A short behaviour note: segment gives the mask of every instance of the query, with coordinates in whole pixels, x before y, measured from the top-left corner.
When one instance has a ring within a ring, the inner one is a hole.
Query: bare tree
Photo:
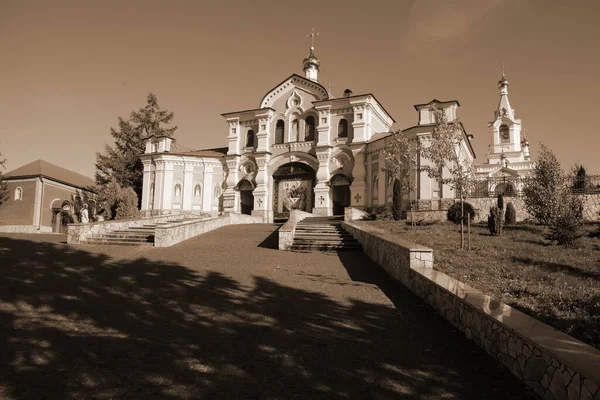
[[[472,169],[471,160],[466,156],[461,158],[461,149],[464,138],[464,130],[458,119],[449,122],[447,116],[443,109],[436,108],[433,110],[436,122],[427,146],[420,146],[420,153],[423,158],[429,161],[428,165],[421,165],[420,169],[425,172],[430,178],[435,179],[452,189],[461,201],[461,249],[464,249],[464,202],[468,194],[472,181]],[[448,170],[448,174],[443,172]]]
[[[411,202],[411,194],[416,186],[416,171],[417,167],[416,156],[416,151],[412,150],[409,138],[400,130],[393,132],[390,140],[383,152],[385,158],[384,161],[385,165],[382,169],[393,179],[393,193],[392,208],[394,219],[399,221],[402,211],[402,192],[407,191],[408,195],[409,205]]]

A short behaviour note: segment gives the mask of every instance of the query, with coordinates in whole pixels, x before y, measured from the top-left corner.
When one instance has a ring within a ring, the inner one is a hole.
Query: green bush
[[[511,202],[509,202],[506,207],[505,216],[505,225],[512,225],[516,224],[516,210],[514,206]]]
[[[461,221],[461,203],[459,202],[451,205],[447,212],[447,219],[452,222],[459,224]],[[472,222],[475,216],[475,212],[473,207],[470,203],[464,202],[464,214],[463,223],[467,223],[469,212],[470,214],[470,218]]]

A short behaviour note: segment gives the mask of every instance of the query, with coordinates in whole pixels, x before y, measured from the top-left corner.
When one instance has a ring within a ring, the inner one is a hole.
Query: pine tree
[[[393,216],[395,220],[400,220],[402,211],[402,191],[408,191],[410,200],[410,194],[415,187],[416,183],[416,166],[417,166],[415,153],[412,151],[410,143],[405,134],[401,131],[397,131],[392,134],[391,139],[383,151],[385,157],[383,171],[387,172],[393,181],[393,202],[392,206]]]
[[[550,221],[559,214],[561,206],[561,200],[569,196],[568,188],[566,188],[564,175],[560,164],[553,152],[541,143],[541,150],[532,175],[527,181],[523,191],[524,197],[524,201],[527,212],[544,225],[548,225]]]
[[[133,189],[140,200],[141,199],[143,180],[143,166],[139,157],[145,150],[145,139],[150,135],[163,136],[172,136],[177,128],[177,126],[168,127],[163,125],[171,124],[175,113],[160,109],[156,95],[149,93],[147,97],[147,103],[145,107],[131,113],[129,120],[118,117],[118,129],[111,128],[110,133],[115,141],[114,146],[106,145],[104,154],[96,153],[96,172],[95,176],[97,184],[101,187],[108,184],[113,179],[122,187],[129,187]]]

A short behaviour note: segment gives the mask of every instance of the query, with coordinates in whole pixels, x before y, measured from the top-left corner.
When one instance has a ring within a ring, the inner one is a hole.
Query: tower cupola
[[[315,82],[318,82],[318,73],[320,64],[320,60],[315,56],[314,51],[314,47],[311,45],[309,54],[303,61],[303,70],[305,73],[305,77]]]

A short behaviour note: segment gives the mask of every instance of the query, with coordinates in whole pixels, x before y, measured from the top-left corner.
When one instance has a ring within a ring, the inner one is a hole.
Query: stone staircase
[[[307,250],[330,251],[351,250],[362,251],[361,245],[348,233],[342,228],[341,223],[344,217],[308,217],[299,222],[296,226],[291,250]]]
[[[108,245],[133,246],[154,246],[155,232],[156,227],[162,225],[187,221],[195,220],[199,218],[186,217],[180,219],[172,220],[167,222],[154,224],[146,224],[140,227],[134,227],[121,230],[116,230],[103,234],[97,234],[93,235],[84,242],[85,244]]]

